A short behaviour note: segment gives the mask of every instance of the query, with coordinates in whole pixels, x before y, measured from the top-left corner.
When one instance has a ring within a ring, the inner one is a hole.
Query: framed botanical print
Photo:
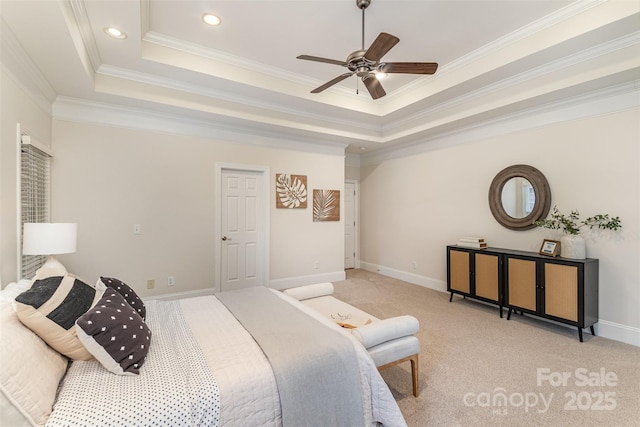
[[[307,175],[302,175],[276,174],[276,208],[301,209],[307,209]]]
[[[323,190],[313,189],[313,222],[332,221],[340,221],[340,190]]]

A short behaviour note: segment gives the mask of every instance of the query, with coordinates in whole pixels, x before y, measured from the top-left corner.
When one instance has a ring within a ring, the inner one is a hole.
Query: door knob
[[[223,241],[231,240],[231,238],[226,237],[228,236],[223,236],[222,238],[222,242]]]

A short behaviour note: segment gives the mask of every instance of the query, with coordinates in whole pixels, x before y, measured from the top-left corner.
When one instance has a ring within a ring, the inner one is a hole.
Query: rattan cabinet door
[[[466,251],[454,250],[449,250],[449,258],[450,264],[449,269],[449,285],[450,289],[466,293],[470,293],[470,259],[471,253]]]
[[[545,291],[544,295],[545,301],[545,314],[569,320],[574,322],[578,322],[578,308],[579,304],[578,297],[578,267],[569,265],[545,263],[544,268],[545,282]]]
[[[499,256],[494,254],[491,255],[477,252],[475,255],[475,295],[484,298],[497,302],[499,301]]]
[[[533,311],[537,311],[537,290],[536,261],[508,257],[507,262],[508,275],[507,278],[507,293],[508,297],[507,306],[513,306]]]

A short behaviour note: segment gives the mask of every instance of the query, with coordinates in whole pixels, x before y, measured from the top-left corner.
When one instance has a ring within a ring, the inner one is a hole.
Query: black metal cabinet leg
[[[452,293],[451,291],[450,296],[449,302],[452,302],[453,295],[453,291]]]
[[[590,328],[591,333],[594,337],[595,335],[594,325],[591,325]]]
[[[579,338],[580,342],[583,342],[583,337],[582,328],[578,326]]]
[[[512,308],[509,308],[508,311],[507,320],[510,320],[511,315],[512,311]]]

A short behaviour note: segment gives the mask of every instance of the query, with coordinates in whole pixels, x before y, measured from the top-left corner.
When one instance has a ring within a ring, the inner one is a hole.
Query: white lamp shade
[[[77,227],[77,223],[25,223],[23,233],[23,255],[48,255],[72,253],[76,252]]]

